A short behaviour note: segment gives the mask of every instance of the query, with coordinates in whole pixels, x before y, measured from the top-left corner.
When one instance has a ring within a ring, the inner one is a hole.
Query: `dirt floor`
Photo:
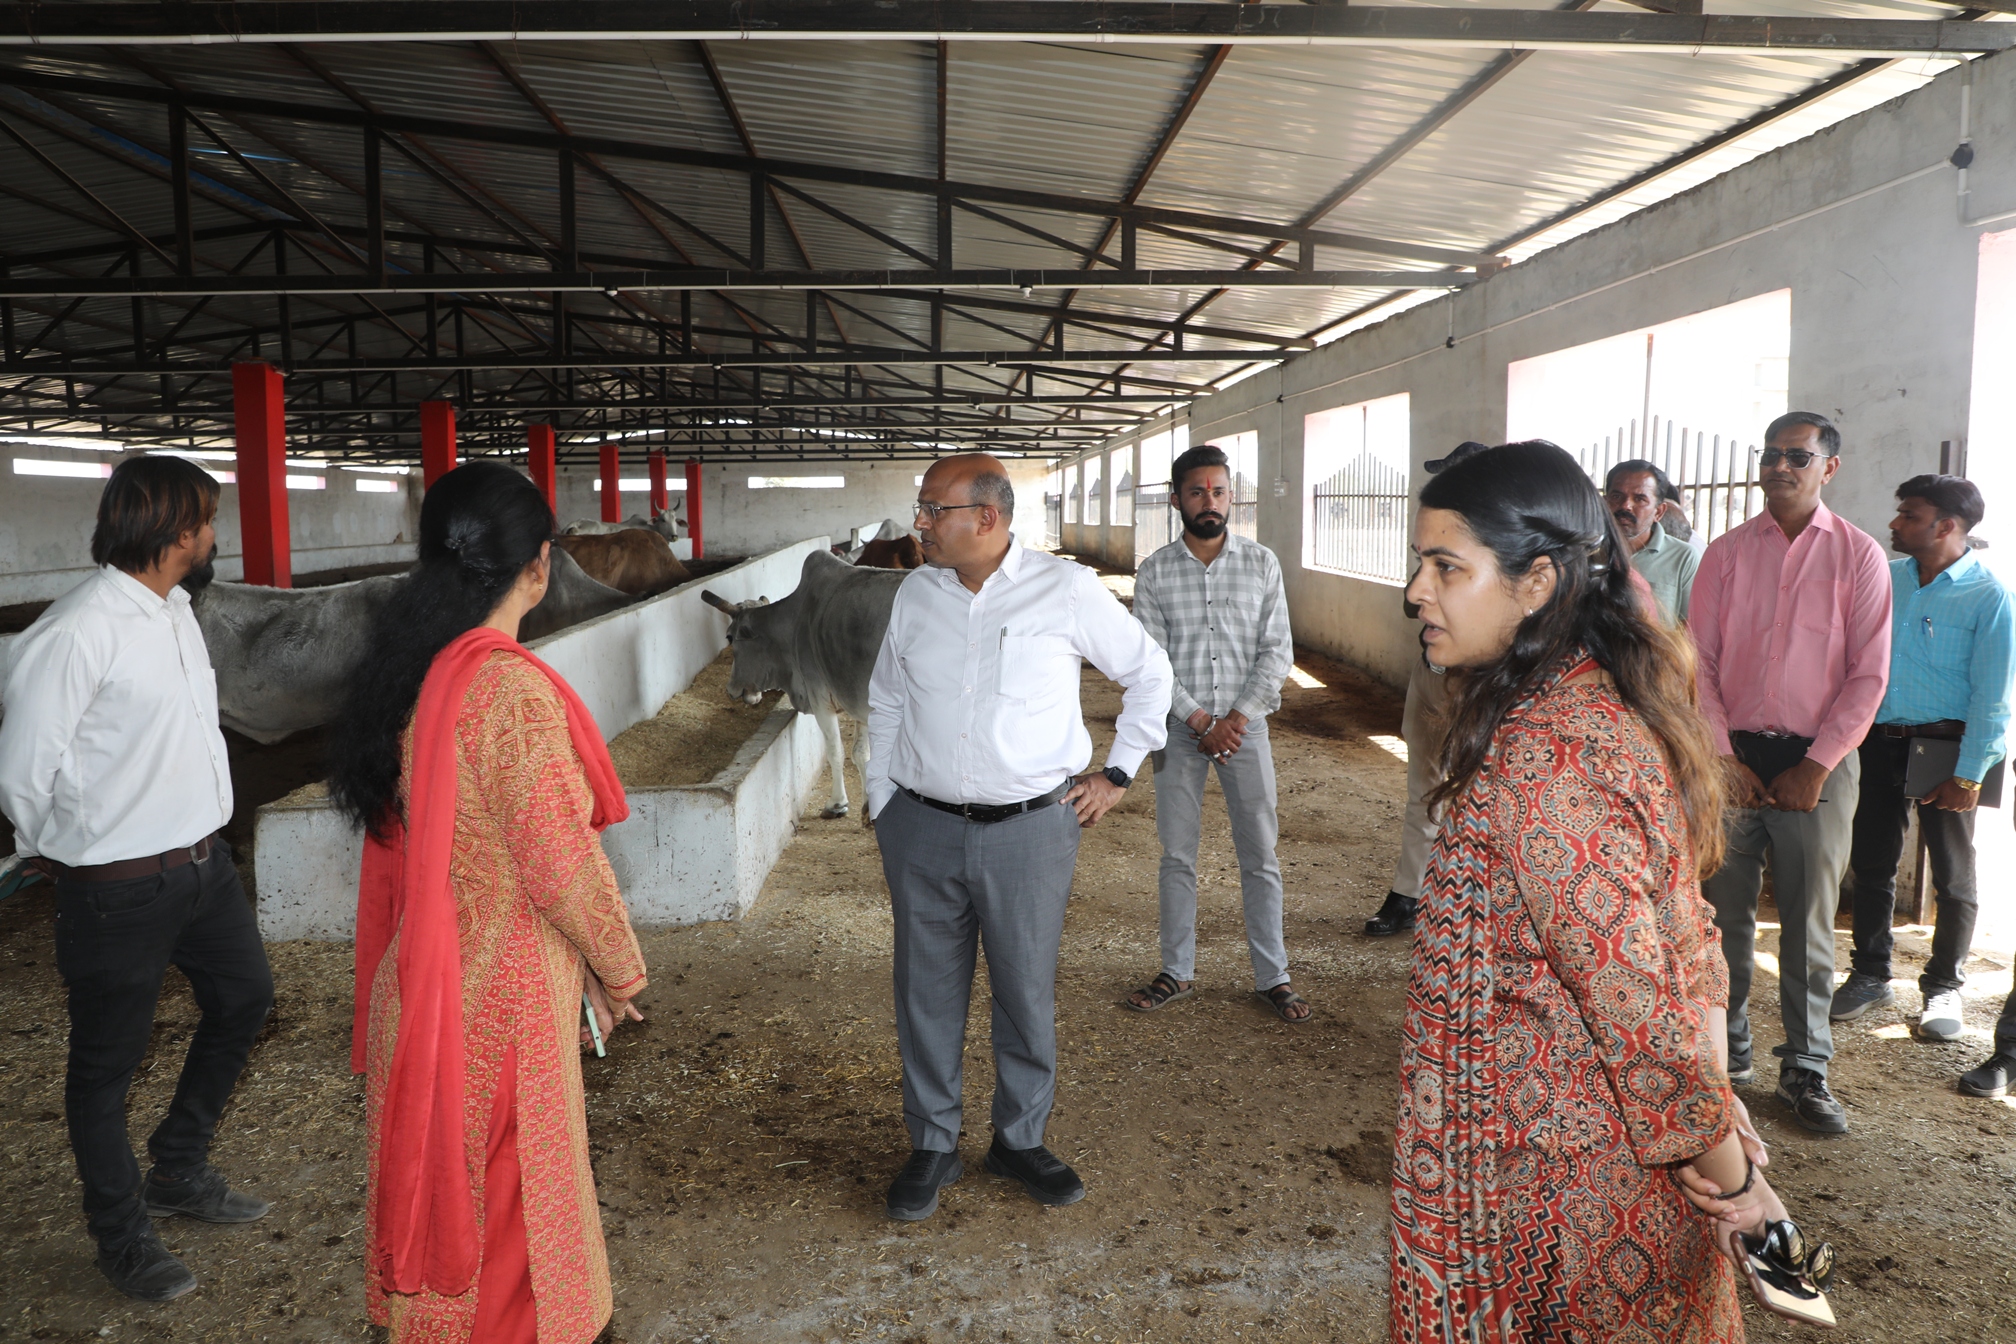
[[[732,650],[725,649],[678,694],[670,698],[655,716],[626,729],[610,742],[610,751],[619,776],[627,788],[705,784],[727,766],[777,706],[780,696],[770,693],[754,706],[729,698],[726,689],[733,660]]]
[[[609,1060],[586,1060],[591,1131],[619,1303],[610,1338],[628,1344],[818,1340],[1371,1341],[1385,1338],[1386,1165],[1408,947],[1357,934],[1386,888],[1403,785],[1396,699],[1343,668],[1306,654],[1274,720],[1294,982],[1317,1006],[1309,1026],[1282,1025],[1251,1001],[1229,834],[1214,786],[1204,812],[1199,998],[1148,1017],[1120,1010],[1117,999],[1156,970],[1153,787],[1145,777],[1083,846],[1059,975],[1061,1079],[1049,1142],[1086,1177],[1088,1198],[1051,1211],[980,1171],[991,1080],[983,983],[970,1026],[968,1173],[928,1223],[894,1225],[880,1211],[885,1185],[906,1154],[889,989],[890,923],[872,837],[857,822],[807,818],[746,920],[645,934],[653,982],[641,1001],[650,1022],[615,1034]],[[280,1009],[222,1126],[214,1156],[231,1177],[277,1203],[256,1227],[160,1226],[204,1283],[180,1303],[144,1308],[113,1297],[91,1266],[60,1116],[63,1008],[50,953],[48,896],[30,892],[0,909],[0,1338],[326,1341],[367,1338],[359,1282],[361,1090],[347,1072],[349,950],[337,945],[275,944]],[[2016,1337],[2009,1272],[2016,1267],[2016,1107],[1958,1097],[1951,1077],[1980,1059],[2009,974],[1977,961],[1968,987],[1969,1039],[1943,1047],[1908,1040],[1909,955],[1900,963],[1899,1008],[1841,1033],[1836,1079],[1855,1132],[1827,1141],[1793,1127],[1763,1081],[1746,1093],[1774,1153],[1772,1176],[1810,1232],[1835,1241],[1843,1262],[1835,1300],[1843,1341],[1954,1341]],[[133,1097],[136,1134],[161,1112],[196,1012],[175,979]],[[1118,694],[1088,674],[1085,699],[1096,737],[1109,737]],[[1758,1033],[1776,1038],[1775,981],[1759,974]],[[1751,1311],[1753,1337],[1806,1337]]]

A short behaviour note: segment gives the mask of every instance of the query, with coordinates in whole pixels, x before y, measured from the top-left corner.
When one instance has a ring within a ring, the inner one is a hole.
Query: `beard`
[[[1187,514],[1183,515],[1183,526],[1185,531],[1203,540],[1214,540],[1223,535],[1227,526],[1225,520],[1217,515],[1208,512],[1194,517]]]
[[[179,585],[193,596],[199,593],[215,579],[215,564],[219,548],[213,544],[212,550],[201,564],[192,566]]]

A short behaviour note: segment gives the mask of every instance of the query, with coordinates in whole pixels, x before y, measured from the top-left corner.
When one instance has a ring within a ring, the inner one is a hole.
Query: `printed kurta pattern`
[[[1594,663],[1562,668],[1501,725],[1483,771],[1456,804],[1435,846],[1424,886],[1405,1016],[1393,1190],[1392,1337],[1397,1341],[1709,1344],[1743,1339],[1733,1268],[1715,1249],[1709,1221],[1685,1202],[1666,1169],[1722,1142],[1733,1124],[1733,1097],[1706,1030],[1705,1010],[1727,1003],[1727,975],[1708,907],[1699,892],[1682,808],[1656,740],[1607,685],[1563,683]]]
[[[612,1290],[589,1159],[578,1039],[584,956],[615,998],[630,998],[645,982],[642,958],[614,877],[590,823],[593,797],[568,733],[565,705],[545,675],[514,654],[498,651],[474,675],[457,722],[457,801],[451,877],[460,934],[466,1050],[465,1137],[479,1228],[485,1201],[485,1155],[501,1069],[508,1051],[516,1055],[516,1107],[524,1218],[540,1340],[550,1344],[587,1344],[612,1314]],[[367,1297],[372,1321],[390,1325],[397,1344],[468,1344],[476,1316],[477,1295],[392,1294],[367,1269]],[[367,1058],[371,1169],[367,1218],[375,1218],[379,1145],[399,1140],[377,1129],[378,1103],[391,1063],[398,1019],[397,938],[381,960],[373,985]]]

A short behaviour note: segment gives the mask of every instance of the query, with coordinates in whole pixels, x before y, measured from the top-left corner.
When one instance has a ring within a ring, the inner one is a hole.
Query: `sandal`
[[[1291,1016],[1288,1010],[1296,1004],[1307,1006],[1307,1001],[1288,984],[1284,983],[1266,991],[1254,990],[1254,997],[1266,1004],[1282,1020],[1292,1025],[1305,1025],[1313,1016],[1313,1011],[1301,1017]]]
[[[1151,982],[1135,992],[1148,998],[1148,1002],[1144,1004],[1135,1002],[1131,996],[1122,1000],[1122,1006],[1138,1012],[1155,1012],[1173,1002],[1193,996],[1195,992],[1195,981],[1186,988],[1166,972],[1157,974]]]

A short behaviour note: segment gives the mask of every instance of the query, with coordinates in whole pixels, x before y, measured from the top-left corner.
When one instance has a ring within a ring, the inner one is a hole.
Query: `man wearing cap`
[[[940,458],[923,477],[916,517],[925,563],[899,586],[869,686],[870,761],[864,784],[893,905],[895,1022],[903,1068],[902,1100],[913,1153],[887,1192],[886,1211],[894,1219],[915,1222],[936,1212],[941,1188],[959,1179],[965,1030],[978,945],[984,945],[992,994],[993,1138],[984,1166],[1048,1205],[1071,1204],[1085,1195],[1081,1179],[1043,1144],[1056,1083],[1055,979],[1062,929],[1080,835],[1120,800],[1148,753],[1163,746],[1173,678],[1168,658],[1089,568],[1021,546],[1011,532],[1014,492],[1001,462],[982,453]],[[1079,700],[1081,661],[1088,661],[1123,687],[1123,704],[1103,771],[1083,773],[1093,755]]]
[[[1407,797],[1403,813],[1401,846],[1387,896],[1379,911],[1365,923],[1364,933],[1372,937],[1389,937],[1415,928],[1420,887],[1431,849],[1439,829],[1439,818],[1432,814],[1424,799],[1441,780],[1440,763],[1450,697],[1448,674],[1428,663],[1424,654],[1416,659],[1409,678],[1402,718],[1402,737],[1407,747]],[[1424,462],[1425,470],[1431,475],[1490,447],[1474,441],[1462,442],[1446,456]],[[1403,597],[1403,607],[1409,620],[1419,619],[1418,608]]]

